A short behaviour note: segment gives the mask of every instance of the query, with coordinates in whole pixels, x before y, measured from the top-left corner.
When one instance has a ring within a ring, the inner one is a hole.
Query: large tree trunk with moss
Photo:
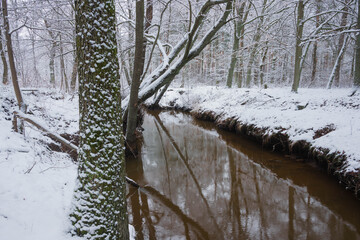
[[[298,2],[297,11],[297,20],[296,35],[295,56],[294,81],[293,79],[292,91],[297,93],[300,81],[301,75],[301,68],[302,48],[301,43],[302,39],[303,31],[304,22],[303,24],[304,12],[304,4],[303,0],[299,0]]]
[[[75,203],[70,217],[73,224],[72,234],[81,236],[87,239],[129,239],[126,199],[125,166],[123,137],[122,130],[120,84],[119,78],[117,52],[115,20],[115,8],[113,0],[75,0],[76,18],[76,47],[78,63],[80,124],[79,163],[79,172],[75,194]]]
[[[358,4],[357,19],[357,23],[356,28],[358,32],[357,32],[356,36],[355,55],[355,63],[354,82],[354,86],[356,89],[360,88],[360,4],[358,1],[357,6]]]
[[[138,104],[138,94],[142,73],[143,75],[145,57],[144,36],[144,0],[137,0],[136,3],[136,21],[135,44],[135,52],[134,65],[133,76],[130,91],[130,97],[128,107],[126,135],[127,148],[128,146],[132,152],[136,152],[136,137],[135,133],[137,120]]]

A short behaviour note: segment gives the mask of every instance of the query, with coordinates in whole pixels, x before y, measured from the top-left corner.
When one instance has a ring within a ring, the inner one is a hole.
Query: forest
[[[4,166],[0,173],[0,201],[5,203],[0,209],[0,234],[11,239],[61,239],[316,239],[322,238],[355,239],[360,238],[360,219],[354,215],[360,206],[360,151],[357,145],[360,138],[360,4],[357,0],[48,0],[1,0],[0,23],[0,91],[0,163]]]

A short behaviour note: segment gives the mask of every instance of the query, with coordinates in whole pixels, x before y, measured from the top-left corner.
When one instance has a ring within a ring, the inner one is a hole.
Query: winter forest
[[[300,86],[328,88],[335,87],[351,87],[354,81],[357,22],[357,1],[323,0],[303,1],[285,0],[281,1],[269,0],[254,1],[234,1],[225,24],[218,29],[216,36],[212,37],[200,53],[195,54],[192,60],[182,67],[173,84],[178,86],[193,85],[211,85],[237,87],[291,86],[296,78],[301,78]],[[25,1],[15,0],[9,2],[8,15],[19,82],[24,87],[46,87],[60,89],[65,92],[76,91],[77,86],[76,75],[74,2],[70,1]],[[145,58],[146,70],[144,77],[151,74],[162,62],[166,61],[165,57],[182,41],[195,22],[199,24],[196,28],[195,46],[225,13],[225,1],[218,1],[206,10],[206,18],[199,18],[198,14],[207,1],[147,1],[146,8],[144,32],[147,43]],[[124,96],[128,94],[134,64],[135,40],[135,1],[115,1],[117,13],[117,27],[118,53],[121,65],[120,69],[122,91]],[[9,64],[7,59],[4,32],[4,25],[2,22],[2,41],[1,52],[3,84],[9,81]],[[175,57],[179,57],[184,53],[178,52]]]
[[[360,152],[358,144],[360,139],[360,5],[358,0],[69,0],[1,0],[0,23],[0,103],[0,236],[9,239],[99,239],[360,239]]]

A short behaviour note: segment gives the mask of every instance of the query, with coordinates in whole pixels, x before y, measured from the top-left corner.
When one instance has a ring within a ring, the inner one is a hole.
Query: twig
[[[38,162],[35,161],[31,168],[27,170],[24,174],[29,174],[33,168],[36,164]]]

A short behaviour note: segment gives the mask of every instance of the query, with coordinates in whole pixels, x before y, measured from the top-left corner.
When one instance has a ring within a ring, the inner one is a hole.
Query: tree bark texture
[[[78,63],[79,89],[80,131],[79,153],[78,157],[79,165],[77,184],[74,198],[75,202],[70,218],[73,224],[72,234],[81,236],[87,239],[111,239],[116,240],[129,238],[126,196],[124,146],[122,128],[119,68],[117,53],[115,18],[115,8],[113,0],[75,0],[76,48]]]
[[[344,45],[345,37],[345,33],[341,33],[339,37],[338,43],[337,45],[336,54],[337,58],[339,58],[338,64],[336,65],[335,70],[334,83],[336,87],[339,87],[340,85],[340,79],[341,63],[343,58],[343,54],[339,54],[341,53],[342,46]],[[343,31],[347,23],[348,13],[348,5],[344,5],[346,6],[341,10],[343,11],[340,24],[341,30],[339,31]],[[348,0],[344,3],[347,4],[348,4],[349,0]]]
[[[19,107],[21,111],[26,112],[26,106],[23,100],[20,88],[19,86],[17,74],[15,62],[11,36],[10,31],[10,27],[8,19],[8,13],[7,2],[6,0],[2,0],[3,21],[4,23],[5,36],[7,45],[8,56],[10,68],[12,80],[13,85],[15,94]]]
[[[135,133],[137,120],[138,104],[138,95],[141,78],[144,68],[145,55],[144,38],[144,0],[137,0],[136,3],[136,21],[135,44],[135,52],[134,65],[133,76],[130,91],[130,96],[128,108],[127,120],[126,137],[126,141],[130,148],[134,148],[134,144],[136,141],[136,137]]]
[[[237,17],[234,21],[233,43],[230,65],[228,72],[226,85],[230,88],[232,87],[234,71],[238,58],[238,53],[240,45],[240,41],[242,32],[242,30],[244,27],[244,10],[246,2],[244,1],[241,6],[237,9]]]
[[[73,67],[72,71],[71,76],[70,86],[71,92],[75,92],[77,79],[77,71],[78,63],[77,58],[78,57],[74,56]]]
[[[250,52],[250,55],[247,67],[246,76],[246,87],[250,87],[252,76],[252,67],[255,60],[256,54],[258,50],[259,43],[262,35],[261,33],[261,29],[263,24],[264,18],[263,16],[265,12],[266,8],[267,0],[263,0],[262,9],[259,22],[254,36],[253,39],[254,44]]]
[[[303,31],[304,23],[303,25],[304,11],[304,4],[303,0],[299,0],[297,8],[297,27],[296,36],[295,55],[295,59],[294,78],[292,88],[292,92],[298,92],[299,82],[300,84],[301,73],[301,69],[300,64],[301,66],[302,48],[301,43]]]
[[[5,53],[3,46],[2,31],[2,26],[0,26],[0,54],[3,65],[3,72],[2,83],[6,85],[7,83],[8,85],[8,66],[6,58]]]
[[[355,61],[354,82],[354,87],[356,88],[360,88],[360,4],[358,1],[357,3],[357,23],[356,28],[358,32],[357,31],[356,36],[355,55]]]
[[[311,83],[312,85],[315,81],[317,68],[317,52],[318,42],[319,41],[315,40],[313,48],[312,59],[312,68],[311,79]],[[317,0],[316,3],[316,14],[319,14],[320,12],[320,8],[321,0]],[[320,24],[320,16],[316,16],[316,28],[318,28]]]

